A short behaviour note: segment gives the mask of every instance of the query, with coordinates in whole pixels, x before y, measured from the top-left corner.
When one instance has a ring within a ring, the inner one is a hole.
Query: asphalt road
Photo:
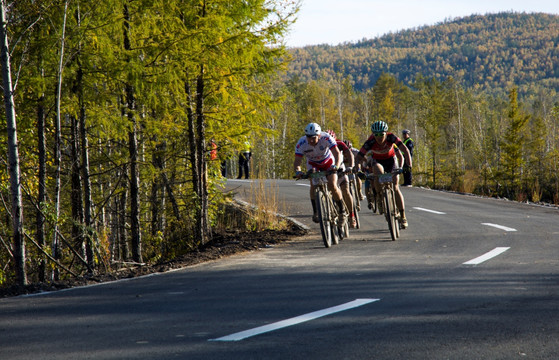
[[[0,359],[381,359],[559,359],[559,211],[553,208],[412,188],[404,188],[409,227],[396,242],[391,241],[384,219],[364,209],[361,214],[362,229],[351,231],[350,238],[328,249],[323,246],[317,225],[311,222],[307,187],[303,182],[275,181],[263,187],[256,182],[229,180],[227,188],[236,190],[239,198],[251,199],[253,192],[273,193],[278,209],[312,228],[310,235],[281,245],[164,274],[53,293],[0,300]]]

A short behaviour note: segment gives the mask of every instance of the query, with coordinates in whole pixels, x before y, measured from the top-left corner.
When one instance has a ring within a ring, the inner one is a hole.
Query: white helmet
[[[309,123],[305,128],[305,135],[310,136],[315,136],[320,135],[321,131],[321,130],[320,126],[316,123]]]

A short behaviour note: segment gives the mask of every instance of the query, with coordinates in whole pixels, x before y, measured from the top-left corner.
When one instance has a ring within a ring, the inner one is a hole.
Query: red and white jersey
[[[301,137],[297,143],[295,149],[295,156],[301,157],[305,156],[308,162],[313,163],[319,165],[323,164],[327,162],[331,159],[333,159],[333,153],[329,150],[337,145],[336,140],[327,133],[325,132],[321,132],[318,142],[315,146],[310,145],[307,140],[306,136]]]

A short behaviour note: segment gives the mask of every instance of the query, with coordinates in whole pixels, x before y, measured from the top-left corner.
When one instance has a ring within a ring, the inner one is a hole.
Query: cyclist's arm
[[[399,167],[403,167],[404,163],[404,157],[402,153],[398,147],[395,147],[395,151],[398,162]]]
[[[342,160],[342,156],[339,155],[341,154],[336,144],[335,146],[334,146],[330,148],[335,160],[335,165],[339,168],[341,165],[343,158]]]
[[[358,164],[362,164],[364,165],[365,158],[364,157],[361,153],[360,151],[355,157],[355,162]]]
[[[347,167],[351,167],[352,169],[355,165],[354,158],[353,154],[350,149],[346,146],[343,150],[343,159],[346,166]]]
[[[301,166],[303,158],[302,156],[295,155],[294,164],[294,172],[301,171]]]

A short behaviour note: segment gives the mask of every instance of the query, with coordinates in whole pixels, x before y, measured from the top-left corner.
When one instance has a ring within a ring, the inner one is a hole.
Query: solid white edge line
[[[510,249],[510,247],[498,247],[483,255],[469,261],[463,263],[463,265],[475,265],[479,264],[499,255],[504,252]]]
[[[413,207],[413,208],[418,210],[432,213],[437,214],[446,214],[446,213],[433,210],[423,208],[419,207]]]
[[[502,230],[507,231],[513,232],[517,231],[516,229],[500,225],[491,223],[480,223],[483,225],[494,227]]]
[[[379,300],[381,299],[357,299],[347,303],[321,310],[313,312],[292,318],[274,323],[255,328],[214,339],[210,339],[207,341],[237,341],[241,340],[264,333],[312,320],[332,314],[365,305]]]

